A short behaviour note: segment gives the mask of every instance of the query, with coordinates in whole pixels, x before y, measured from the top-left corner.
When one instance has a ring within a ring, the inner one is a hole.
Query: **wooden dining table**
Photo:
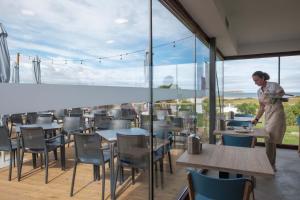
[[[188,154],[186,150],[177,160],[176,163],[183,166],[196,168],[209,169],[246,175],[253,176],[274,176],[274,171],[269,161],[264,149],[260,148],[253,148],[237,147],[221,145],[207,144],[203,144],[202,152],[199,154]]]

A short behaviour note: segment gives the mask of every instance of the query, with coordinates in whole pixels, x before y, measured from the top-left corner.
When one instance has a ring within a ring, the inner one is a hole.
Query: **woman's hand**
[[[256,125],[258,123],[259,119],[257,118],[254,119],[250,122],[254,125]]]

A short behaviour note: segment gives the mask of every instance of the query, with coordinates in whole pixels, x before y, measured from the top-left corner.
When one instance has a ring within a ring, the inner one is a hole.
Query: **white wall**
[[[0,114],[8,114],[39,111],[67,108],[80,107],[86,107],[102,105],[118,104],[132,102],[149,102],[149,88],[126,87],[104,86],[65,85],[45,84],[8,84],[2,83],[0,86]],[[182,90],[178,91],[175,89],[154,89],[154,101],[180,98],[194,98],[194,90]],[[199,93],[199,97],[203,96],[203,94]]]

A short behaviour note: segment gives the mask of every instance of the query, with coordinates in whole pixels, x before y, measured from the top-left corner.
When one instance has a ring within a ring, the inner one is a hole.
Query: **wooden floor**
[[[13,171],[13,180],[9,182],[8,179],[8,167],[0,169],[0,200],[13,200],[17,199],[30,200],[52,199],[61,200],[73,199],[72,200],[82,199],[97,200],[101,198],[101,180],[94,182],[93,177],[92,166],[80,164],[77,169],[77,172],[75,184],[75,195],[72,197],[69,196],[73,169],[73,146],[66,149],[67,155],[67,168],[64,172],[60,168],[60,163],[52,157],[49,169],[49,183],[45,185],[44,180],[45,170],[39,167],[35,169],[32,168],[31,157],[29,153],[26,159],[22,172],[22,178],[20,182],[17,181],[16,176],[16,167]],[[178,156],[182,154],[183,150],[177,149],[173,149],[172,152],[174,174],[169,174],[169,167],[167,158],[165,158],[164,165],[164,185],[163,189],[161,188],[160,181],[158,181],[159,185],[155,190],[155,199],[175,199],[182,190],[186,184],[186,180],[185,169],[180,167],[176,166],[175,162]],[[148,198],[148,172],[142,172],[136,175],[136,181],[135,185],[131,185],[131,180],[129,177],[122,186],[118,186],[117,193],[118,199],[143,200]],[[106,177],[106,190],[105,195],[106,199],[110,199],[110,190],[109,169],[107,164]],[[129,171],[125,171],[125,178],[129,176]],[[160,173],[158,173],[158,177],[160,178]]]

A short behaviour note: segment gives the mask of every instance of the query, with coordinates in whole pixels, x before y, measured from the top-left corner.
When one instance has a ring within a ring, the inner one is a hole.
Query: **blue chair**
[[[254,117],[254,115],[250,114],[244,114],[238,113],[233,116],[238,117]]]
[[[250,125],[251,121],[242,121],[234,120],[230,120],[227,124],[227,126],[236,127],[248,127]]]
[[[256,138],[252,136],[240,136],[228,135],[224,134],[223,136],[222,134],[222,144],[228,146],[244,147],[249,148],[255,148]],[[219,177],[222,178],[227,178],[229,177],[229,173],[228,172],[224,172],[220,171],[219,173]],[[242,175],[240,174],[235,175],[238,177],[242,177]]]
[[[215,178],[207,176],[195,171],[191,170],[187,175],[188,179],[188,183],[190,200],[240,200],[249,199],[251,192],[253,192],[252,182],[245,178],[223,179]]]
[[[228,146],[244,147],[253,148],[255,145],[255,137],[251,136],[243,136],[225,135],[226,134],[222,135],[222,144]]]

